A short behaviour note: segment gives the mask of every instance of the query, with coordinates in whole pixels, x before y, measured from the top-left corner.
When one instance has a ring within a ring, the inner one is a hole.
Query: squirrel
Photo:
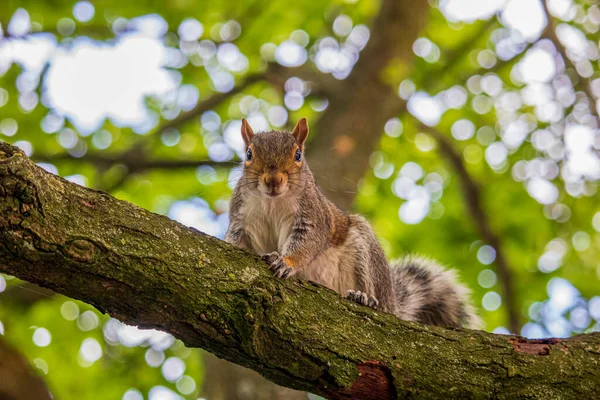
[[[433,261],[416,257],[406,257],[390,265],[369,223],[360,215],[345,213],[329,200],[318,187],[304,157],[304,145],[308,135],[307,118],[301,118],[291,133],[287,131],[272,131],[255,134],[247,121],[242,119],[241,133],[245,146],[242,176],[237,183],[230,201],[229,217],[230,221],[225,240],[231,244],[262,256],[276,277],[287,278],[294,276],[316,282],[330,288],[354,302],[395,315],[400,319],[439,326],[477,328],[481,324],[468,299],[470,290],[458,283],[452,270],[446,270]]]

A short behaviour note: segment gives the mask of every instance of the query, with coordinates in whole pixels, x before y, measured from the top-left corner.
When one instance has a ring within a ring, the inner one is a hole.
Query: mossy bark
[[[374,311],[345,300],[331,290],[310,282],[275,279],[258,258],[207,235],[103,193],[68,182],[37,167],[17,149],[0,142],[0,270],[88,303],[126,323],[169,332],[191,347],[201,347],[220,357],[255,370],[278,384],[336,399],[437,398],[592,398],[600,392],[600,334],[583,335],[563,340],[529,341],[519,337],[496,335],[478,331],[444,329],[401,321],[391,315]]]

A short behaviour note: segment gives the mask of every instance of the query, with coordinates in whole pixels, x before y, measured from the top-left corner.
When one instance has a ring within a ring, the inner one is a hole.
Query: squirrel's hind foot
[[[280,278],[287,278],[292,276],[295,272],[295,270],[286,264],[284,258],[277,252],[273,252],[265,255],[260,258],[268,264],[269,264],[269,268],[273,273],[275,277]]]
[[[375,297],[367,295],[366,293],[359,291],[349,290],[347,293],[346,298],[349,300],[368,307],[375,309],[377,309],[379,302]]]

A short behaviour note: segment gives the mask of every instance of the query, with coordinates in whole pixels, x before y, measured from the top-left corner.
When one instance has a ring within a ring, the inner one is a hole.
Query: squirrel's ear
[[[307,120],[306,118],[301,118],[296,125],[292,133],[295,138],[297,143],[299,147],[303,147],[303,145],[308,135],[309,130]]]
[[[244,142],[247,148],[254,135],[255,135],[252,129],[246,119],[242,118],[242,123],[241,132]]]

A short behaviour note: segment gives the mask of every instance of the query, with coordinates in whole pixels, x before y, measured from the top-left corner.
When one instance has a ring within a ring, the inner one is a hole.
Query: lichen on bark
[[[339,399],[422,398],[593,398],[600,389],[600,334],[581,335],[570,339],[537,341],[476,331],[445,329],[401,321],[391,315],[371,310],[345,300],[331,290],[310,282],[274,278],[259,258],[202,233],[101,192],[79,186],[47,172],[36,166],[14,147],[0,141],[0,271],[10,274],[86,302],[126,323],[169,332],[191,347],[202,347],[222,358],[253,369],[278,384]]]

